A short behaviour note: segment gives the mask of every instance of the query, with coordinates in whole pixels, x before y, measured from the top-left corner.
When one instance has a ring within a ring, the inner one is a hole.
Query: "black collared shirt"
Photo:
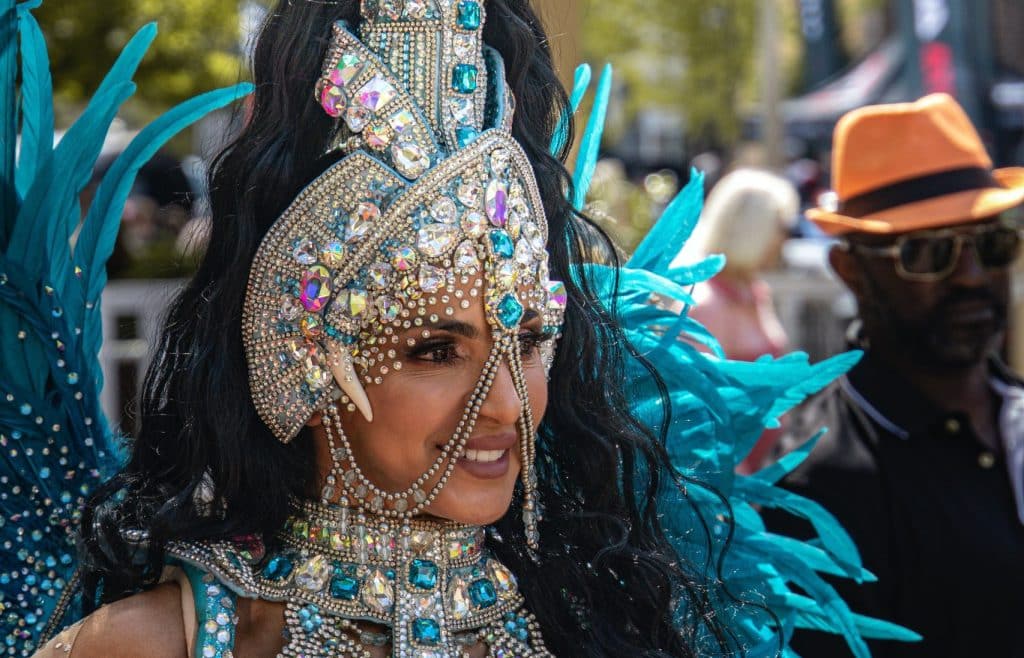
[[[844,378],[794,413],[791,435],[805,438],[824,425],[830,429],[805,463],[784,482],[787,488],[822,503],[845,527],[859,547],[865,566],[879,578],[878,582],[859,586],[837,580],[834,584],[855,612],[886,619],[913,629],[925,637],[922,643],[869,642],[875,658],[908,657],[995,657],[1024,658],[1024,528],[1018,515],[1004,458],[982,445],[965,413],[937,408],[900,376],[869,355]],[[826,658],[850,654],[842,641],[818,632],[797,632],[792,647],[805,658]],[[807,537],[809,528],[768,512],[769,528]],[[993,376],[1020,385],[1007,371],[993,363]]]

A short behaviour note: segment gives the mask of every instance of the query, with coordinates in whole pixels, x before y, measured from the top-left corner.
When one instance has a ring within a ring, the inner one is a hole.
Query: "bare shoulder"
[[[151,658],[187,658],[187,650],[180,588],[175,582],[167,582],[148,591],[105,606],[88,617],[83,624],[74,645],[72,658],[137,658],[142,655]]]

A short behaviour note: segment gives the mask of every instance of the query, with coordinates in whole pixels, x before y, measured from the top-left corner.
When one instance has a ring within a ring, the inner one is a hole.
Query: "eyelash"
[[[410,355],[411,357],[425,362],[448,366],[454,365],[460,357],[457,353],[457,345],[455,341],[446,339],[436,339],[436,340],[420,344]],[[541,332],[530,330],[519,334],[520,347],[522,356],[527,357],[540,347],[553,339],[555,334],[548,332]],[[428,358],[440,356],[440,358]]]

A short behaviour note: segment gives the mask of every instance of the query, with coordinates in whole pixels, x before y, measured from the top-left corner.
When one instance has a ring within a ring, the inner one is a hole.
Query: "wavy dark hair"
[[[289,496],[317,496],[313,441],[306,434],[283,446],[258,418],[250,396],[239,326],[250,264],[263,236],[297,193],[331,163],[317,158],[330,138],[332,122],[311,99],[334,20],[359,21],[359,0],[324,2],[281,0],[264,25],[254,53],[255,97],[243,130],[216,160],[210,174],[212,233],[198,272],[171,305],[141,399],[141,430],[131,444],[127,467],[91,499],[82,524],[83,581],[93,604],[124,597],[156,581],[167,542],[259,535],[270,541],[287,517]],[[549,219],[551,276],[567,282],[570,304],[550,383],[549,404],[539,439],[540,496],[546,507],[540,526],[541,548],[535,560],[528,554],[516,504],[496,525],[492,548],[513,571],[553,653],[564,656],[687,656],[741,652],[716,609],[725,600],[706,529],[700,529],[709,548],[702,556],[680,556],[664,534],[656,493],[677,483],[661,438],[631,416],[622,382],[628,359],[643,360],[631,350],[611,311],[600,304],[583,273],[570,274],[571,265],[600,252],[614,263],[615,253],[606,237],[565,201],[572,182],[563,165],[568,149],[552,157],[548,145],[568,102],[555,71],[543,26],[527,0],[489,0],[485,40],[503,55],[517,104],[513,134],[531,158]],[[214,506],[223,506],[224,515],[201,515],[193,501],[206,473],[216,482]],[[690,504],[681,486],[677,504]]]

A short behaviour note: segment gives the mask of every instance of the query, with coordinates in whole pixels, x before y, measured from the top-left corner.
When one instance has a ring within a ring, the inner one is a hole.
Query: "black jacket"
[[[922,643],[870,642],[875,658],[908,657],[993,657],[1024,658],[1024,528],[1018,516],[1004,458],[983,447],[963,412],[936,408],[907,382],[868,354],[852,372],[794,413],[790,435],[806,438],[822,426],[830,429],[805,463],[784,482],[785,487],[819,502],[834,514],[854,538],[867,568],[880,578],[875,584],[834,583],[854,611],[899,623],[925,636]],[[792,647],[805,658],[826,658],[850,654],[841,641],[818,632],[797,632]],[[768,512],[769,528],[809,537],[809,527]],[[1021,385],[1006,369],[993,361],[993,377]]]

